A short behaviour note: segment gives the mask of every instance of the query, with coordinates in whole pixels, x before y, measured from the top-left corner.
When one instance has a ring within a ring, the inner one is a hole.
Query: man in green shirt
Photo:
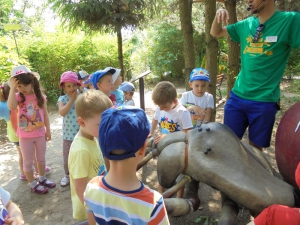
[[[226,23],[229,17],[229,12],[225,9],[219,9],[216,14],[211,30],[211,35],[215,37],[223,37],[229,35],[232,40],[240,43],[241,69],[224,109],[224,123],[232,129],[241,140],[245,131],[249,125],[249,143],[253,146],[261,150],[266,147],[269,147],[274,123],[277,110],[277,102],[280,96],[280,81],[283,75],[291,49],[300,47],[300,14],[296,12],[282,12],[276,11],[275,4],[275,0],[249,0],[249,10],[253,16],[246,19],[227,26],[222,26],[222,22]]]

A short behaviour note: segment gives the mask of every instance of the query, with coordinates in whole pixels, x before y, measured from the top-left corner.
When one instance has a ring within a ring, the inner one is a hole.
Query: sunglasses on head
[[[252,43],[255,43],[259,40],[261,33],[265,26],[262,24],[260,24],[256,30],[256,31],[253,38]]]

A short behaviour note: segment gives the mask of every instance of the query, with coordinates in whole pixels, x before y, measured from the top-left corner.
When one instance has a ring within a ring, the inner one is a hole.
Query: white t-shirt
[[[188,107],[194,105],[198,106],[205,110],[205,109],[210,108],[214,109],[214,100],[212,95],[206,92],[204,94],[202,97],[198,97],[194,95],[192,91],[187,91],[189,92],[185,92],[182,94],[182,98],[180,99],[180,103],[186,107]],[[197,116],[194,116],[194,114],[192,111],[191,114],[192,123],[195,129],[197,122]]]
[[[163,110],[162,110],[157,106],[154,116],[154,119],[158,121],[159,126],[161,134],[166,134],[171,133],[185,129],[189,129],[193,127],[189,111],[182,105],[179,102],[178,105],[173,109],[167,112]]]
[[[135,103],[133,99],[132,99],[128,101],[125,101],[124,105],[136,106],[135,105]]]

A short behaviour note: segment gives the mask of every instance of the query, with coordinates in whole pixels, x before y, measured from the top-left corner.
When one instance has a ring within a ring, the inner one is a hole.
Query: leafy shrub
[[[28,57],[32,69],[40,74],[42,84],[50,101],[56,101],[60,93],[59,87],[60,77],[63,72],[68,71],[80,71],[78,70],[83,69],[90,73],[94,72],[97,70],[102,69],[108,66],[118,67],[117,46],[116,38],[110,35],[100,35],[96,37],[92,37],[84,36],[84,34],[72,34],[64,32],[58,32],[56,33],[42,33],[34,36],[30,35],[22,39],[22,45],[24,54]],[[26,45],[26,43],[30,43],[30,45]]]

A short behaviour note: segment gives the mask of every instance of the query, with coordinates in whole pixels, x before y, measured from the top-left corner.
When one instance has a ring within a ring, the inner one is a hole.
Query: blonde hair
[[[78,96],[76,100],[75,107],[77,117],[82,117],[83,119],[87,119],[92,118],[95,114],[100,114],[104,111],[112,106],[112,102],[111,101],[105,94],[100,91],[92,89],[90,89],[83,93]]]
[[[152,94],[152,98],[153,102],[157,105],[163,105],[168,103],[172,103],[177,97],[177,93],[176,88],[173,83],[172,83],[168,81],[161,81],[163,82],[159,82],[155,87]]]

